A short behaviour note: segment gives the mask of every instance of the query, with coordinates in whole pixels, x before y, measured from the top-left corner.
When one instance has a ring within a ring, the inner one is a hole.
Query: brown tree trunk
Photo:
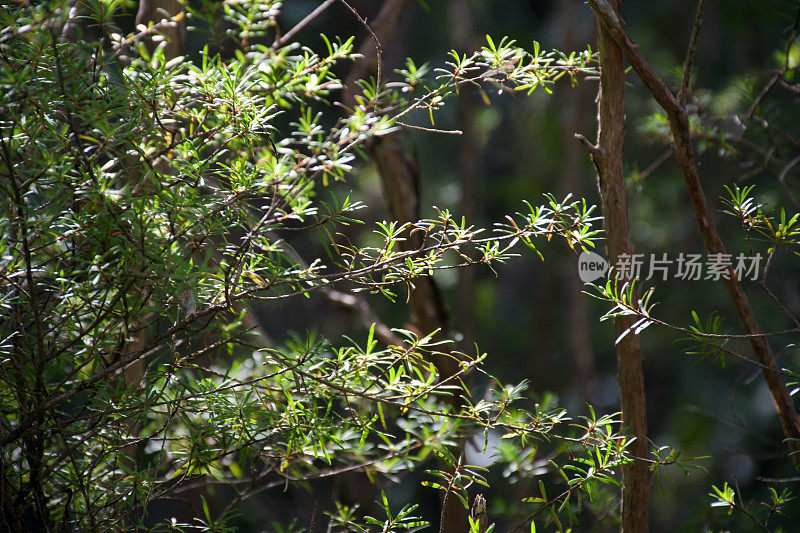
[[[564,274],[563,278],[567,301],[567,318],[569,337],[569,345],[575,368],[573,375],[573,385],[580,393],[585,401],[589,401],[589,383],[594,372],[594,355],[590,339],[591,327],[590,315],[586,296],[582,292],[583,285],[574,266],[574,255],[570,254],[565,260],[556,265]],[[563,164],[559,183],[561,196],[571,193],[583,198],[585,189],[583,161],[580,153],[581,147],[573,141],[573,133],[581,130],[585,125],[585,117],[589,116],[590,101],[588,84],[582,85],[562,92],[560,105],[563,134]],[[591,39],[591,30],[581,24],[582,20],[578,8],[579,4],[578,0],[563,0],[560,5],[559,16],[561,48],[566,51],[578,49]]]
[[[378,138],[371,148],[370,152],[377,165],[386,201],[393,219],[401,223],[415,222],[420,219],[419,169],[413,156],[407,155],[404,150],[399,132]],[[444,331],[448,328],[448,314],[440,291],[434,279],[430,276],[421,276],[413,280],[414,288],[410,290],[408,298],[412,322],[425,336],[438,329]],[[457,498],[451,496],[446,500],[443,515],[443,533],[463,533],[468,526],[467,513]],[[441,380],[453,375],[458,371],[457,362],[449,357],[437,354],[433,356],[432,362],[436,367]],[[423,244],[420,232],[405,236],[406,240],[400,243],[400,247],[404,252],[419,249]],[[460,399],[454,398],[453,403],[459,403]]]
[[[461,184],[460,213],[468,223],[476,223],[478,208],[476,200],[479,183],[479,162],[480,149],[475,129],[475,112],[476,92],[472,86],[466,85],[460,89],[457,99],[457,127],[462,133],[458,139],[458,170]],[[464,350],[470,351],[475,339],[475,323],[474,300],[477,277],[477,269],[473,267],[461,268],[459,272],[457,327],[463,337],[461,343]],[[450,0],[450,19],[452,31],[452,40],[454,48],[461,53],[467,53],[474,44],[472,18],[468,0]]]
[[[163,19],[173,17],[183,10],[182,4],[177,0],[141,0],[136,18],[136,23],[146,25],[159,22]],[[163,28],[158,32],[166,36],[166,43],[164,51],[165,57],[168,60],[183,54],[185,38],[185,22],[181,20]],[[140,350],[144,347],[147,329],[145,323],[137,321],[130,327],[122,355]],[[144,365],[144,360],[140,359],[125,370],[125,377],[129,386],[138,386],[143,375]],[[144,41],[151,51],[156,47],[152,39],[148,37]],[[165,158],[157,168],[164,172],[168,171],[167,162]],[[130,177],[135,181],[141,181],[142,177],[138,171]]]
[[[403,146],[401,133],[394,133],[374,139],[368,150],[376,164],[382,185],[385,200],[392,218],[400,223],[416,223],[420,218],[420,178],[418,165],[413,155],[407,153]],[[380,59],[377,53],[381,48],[378,43],[388,43],[393,37],[406,0],[386,0],[371,26],[371,34],[358,51],[364,57],[355,63],[346,80],[345,105],[354,105],[355,81],[376,73]],[[413,324],[424,336],[436,330],[446,331],[449,324],[448,314],[440,291],[432,276],[421,276],[412,280],[414,287],[409,287],[408,302]],[[462,533],[468,529],[467,513],[456,497],[448,497],[442,513],[441,532],[446,533]],[[437,355],[432,359],[441,380],[455,374],[458,369],[457,362],[447,356]],[[402,251],[411,251],[421,248],[423,244],[421,232],[403,235],[406,239],[399,244]],[[460,398],[451,398],[455,406],[460,402]]]
[[[136,23],[146,25],[159,22],[164,18],[169,18],[175,16],[183,10],[182,4],[177,0],[141,0],[137,14]],[[185,24],[182,20],[172,25],[164,27],[160,32],[166,36],[167,40],[164,51],[166,60],[168,60],[183,54],[185,35]],[[139,351],[144,347],[147,328],[145,322],[138,320],[130,325],[122,352],[123,355]],[[135,388],[139,386],[143,375],[145,360],[139,359],[138,361],[127,367],[124,373],[125,379],[129,387]],[[129,177],[132,181],[139,182],[143,180],[137,165],[133,165],[134,170]],[[145,42],[150,50],[154,49],[155,43],[148,37]],[[168,168],[166,159],[161,162],[159,170],[166,172]],[[141,186],[138,182],[134,187]],[[167,15],[160,11],[165,11]]]
[[[146,25],[151,22],[158,22],[166,16],[157,9],[162,9],[168,13],[167,18],[177,15],[183,9],[181,3],[176,0],[141,0],[136,19],[137,24],[142,24]],[[147,330],[146,319],[140,319],[132,322],[126,331],[122,333],[125,337],[123,347],[121,351],[122,356],[141,351],[146,344],[146,338]],[[165,58],[168,60],[182,54],[183,50],[185,27],[184,22],[180,21],[171,26],[163,28],[162,33],[168,38],[165,50]],[[124,369],[124,378],[127,386],[131,389],[140,388],[144,372],[145,359],[141,358]],[[134,188],[142,185],[143,178],[139,170],[139,166],[134,164],[128,178],[135,183]],[[129,457],[135,458],[137,453],[137,447],[132,445],[124,448],[123,453]],[[138,423],[131,423],[127,429],[130,435],[138,431]],[[155,45],[149,37],[146,41],[148,47],[152,50]],[[162,170],[167,171],[166,160],[161,163]]]
[[[597,169],[606,237],[609,264],[615,265],[620,254],[633,254],[634,250],[629,233],[623,166],[623,151],[626,127],[623,102],[625,82],[623,56],[620,48],[610,35],[607,27],[601,18],[596,17],[596,28],[601,70],[600,89],[598,97],[598,129],[597,144],[592,150],[592,157]],[[638,458],[648,458],[646,406],[641,341],[638,335],[628,334],[617,344],[618,376],[625,432],[636,438],[629,450],[635,461],[623,466],[622,530],[628,533],[648,531],[649,517],[649,470],[646,462]],[[614,324],[617,337],[634,324],[636,316],[616,317]]]
[[[386,201],[393,219],[401,223],[416,223],[420,218],[419,170],[415,159],[405,153],[400,135],[396,133],[379,138],[371,145],[370,152],[377,165]],[[424,336],[438,329],[444,331],[448,326],[448,314],[440,291],[434,279],[430,276],[419,276],[413,280],[414,287],[409,289],[408,302],[410,308],[412,322]],[[432,361],[436,367],[441,379],[454,375],[457,370],[457,363],[447,356],[435,355]],[[411,251],[419,249],[423,246],[423,238],[421,232],[404,235],[405,239],[399,244],[402,251]]]
[[[178,0],[140,0],[139,7],[136,18],[136,24],[158,23],[163,19],[169,19],[183,11],[183,4]],[[166,45],[163,53],[168,60],[184,54],[186,32],[184,19],[163,28],[158,31],[166,37]],[[155,44],[149,37],[145,42],[150,50],[154,50]]]
[[[460,90],[457,103],[457,128],[462,131],[458,144],[458,167],[461,184],[460,213],[466,220],[468,224],[475,224],[478,211],[476,199],[479,185],[479,159],[480,149],[476,138],[474,121],[475,93],[474,89],[468,85]],[[476,325],[474,307],[475,290],[477,282],[477,268],[471,266],[460,269],[459,273],[457,326],[463,337],[461,343],[465,350],[470,350],[475,340],[475,329]]]
[[[369,148],[370,155],[376,163],[388,209],[393,219],[401,223],[416,223],[420,218],[420,177],[416,159],[403,148],[401,132],[375,138]],[[365,78],[377,70],[377,47],[375,39],[380,43],[389,42],[395,33],[406,0],[386,0],[371,26],[372,32],[359,49],[362,58],[355,62],[347,77],[345,93],[345,105],[353,105],[357,80]],[[438,287],[434,279],[428,275],[413,279],[413,288],[409,288],[408,301],[413,325],[424,335],[438,329],[445,330],[448,326],[448,314]],[[457,363],[448,357],[436,356],[433,361],[442,379],[451,376],[457,371]],[[400,243],[401,250],[408,251],[419,249],[423,245],[421,233],[405,235],[406,240]]]

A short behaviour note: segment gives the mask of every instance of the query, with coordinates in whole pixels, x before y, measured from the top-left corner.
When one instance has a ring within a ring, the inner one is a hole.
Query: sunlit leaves
[[[373,480],[396,480],[404,471],[430,466],[436,488],[467,503],[470,486],[486,484],[482,469],[453,458],[447,447],[479,435],[487,452],[489,431],[500,434],[505,458],[515,457],[515,476],[543,474],[540,452],[559,459],[566,445],[584,449],[593,462],[621,460],[625,440],[611,420],[588,439],[551,400],[524,409],[526,383],[508,385],[495,381],[486,396],[473,399],[465,378],[479,372],[485,353],[461,354],[442,333],[392,329],[399,342],[380,343],[374,325],[364,338],[319,339],[311,332],[274,346],[248,319],[246,304],[273,302],[336,290],[378,292],[392,299],[435,271],[478,263],[491,267],[512,258],[521,242],[536,252],[555,236],[577,249],[592,246],[599,232],[592,210],[583,200],[546,198],[486,229],[439,209],[421,221],[378,223],[372,243],[360,247],[338,231],[360,221],[361,203],[330,186],[348,179],[366,142],[402,128],[402,119],[419,109],[433,113],[465,83],[523,91],[550,86],[559,76],[593,73],[591,52],[571,54],[525,50],[506,38],[473,53],[451,54],[445,68],[433,72],[409,59],[395,84],[361,79],[354,105],[332,107],[344,86],[336,67],[355,58],[353,37],[338,41],[322,35],[314,48],[282,42],[276,32],[280,1],[215,1],[183,3],[193,39],[202,31],[204,48],[169,58],[164,30],[181,21],[183,14],[148,23],[123,36],[112,24],[123,3],[90,1],[66,10],[56,1],[16,7],[0,35],[3,56],[2,195],[9,208],[0,215],[0,308],[4,321],[0,363],[15,370],[0,374],[5,464],[20,501],[34,501],[27,486],[34,476],[28,448],[36,441],[45,517],[43,527],[97,530],[131,527],[150,503],[208,480],[258,490],[360,470]],[[339,506],[331,523],[362,531],[412,531],[424,526],[413,503],[396,510],[382,494],[382,514],[353,520],[353,509]],[[60,35],[74,15],[87,25],[112,30],[108,40],[93,41],[89,31],[74,40]],[[304,258],[293,247],[296,233],[319,235],[328,253]],[[225,531],[230,515],[217,516],[204,500],[195,527]],[[454,376],[440,376],[432,359],[451,359],[458,370]],[[582,470],[584,478],[607,483],[601,468]],[[421,246],[409,250],[407,241],[421,238]]]
[[[651,318],[651,313],[656,303],[649,303],[654,293],[654,288],[649,288],[641,295],[635,279],[623,282],[617,278],[613,271],[604,285],[590,285],[595,292],[587,292],[590,296],[613,303],[613,307],[601,317],[601,321],[613,319],[618,317],[631,316],[635,318],[633,324],[625,329],[615,340],[615,344],[619,343],[629,334],[637,335],[655,322]]]

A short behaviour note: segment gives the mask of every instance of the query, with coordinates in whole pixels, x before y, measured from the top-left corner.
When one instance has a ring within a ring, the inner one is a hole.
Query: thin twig
[[[740,511],[748,517],[764,531],[770,531],[766,524],[761,522],[748,510],[746,505],[743,500],[741,490],[739,486],[738,482],[734,476],[733,482],[735,489],[735,493],[739,500],[739,506],[733,501],[733,507]]]
[[[682,103],[685,99],[687,95],[688,87],[695,56],[700,29],[702,25],[704,11],[706,0],[699,0],[692,32],[683,68],[683,75],[680,89],[677,96],[677,100]]]
[[[761,90],[752,103],[745,116],[748,119],[752,119],[756,110],[762,101],[777,82],[783,75],[786,72],[782,69],[775,72],[773,76]]]
[[[382,82],[382,63],[383,49],[380,41],[372,28],[362,16],[345,0],[339,0],[342,4],[346,6],[366,29],[369,33],[376,47],[376,95],[380,94],[380,89]]]
[[[443,134],[462,135],[463,131],[456,129],[452,130],[448,130],[433,128],[424,127],[398,121],[395,123],[406,128],[428,132],[432,133]]]
[[[768,93],[774,86],[790,68],[789,59],[791,57],[790,50],[796,38],[798,29],[798,25],[800,25],[800,10],[798,10],[793,26],[791,35],[787,42],[787,47],[785,51],[785,58],[784,65],[781,69],[777,70],[771,79],[762,89],[752,103],[745,116],[748,119],[752,119],[757,108]]]
[[[800,162],[800,156],[797,156],[783,167],[781,171],[778,176],[778,180],[779,182],[785,190],[791,200],[796,207],[800,207],[800,205],[788,186],[785,180],[785,178],[789,171]]]
[[[271,47],[273,50],[285,45],[288,42],[302,29],[316,18],[337,0],[326,0],[316,8],[293,27],[285,34],[279,38],[277,38]]]
[[[760,477],[760,476],[756,478],[757,481],[761,481],[769,483],[791,483],[800,481],[800,476],[796,476],[783,478],[776,478]]]
[[[583,135],[579,133],[575,133],[574,138],[580,142],[586,148],[596,165],[600,164],[602,157],[602,151],[599,147],[592,143]]]
[[[674,147],[670,147],[660,154],[645,170],[644,170],[637,175],[637,180],[640,181],[645,179],[673,155],[674,151]]]

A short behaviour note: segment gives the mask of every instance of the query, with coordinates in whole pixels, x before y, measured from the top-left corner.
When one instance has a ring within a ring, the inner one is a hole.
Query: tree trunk
[[[386,203],[392,218],[400,223],[416,223],[420,218],[420,179],[419,170],[415,157],[407,153],[402,143],[402,134],[398,132],[376,138],[369,147],[370,154],[376,164],[380,178]],[[380,58],[377,53],[380,48],[375,42],[387,44],[392,38],[407,0],[386,0],[371,27],[372,32],[358,52],[364,56],[356,62],[347,77],[344,101],[346,105],[354,105],[355,82],[377,71]],[[448,314],[440,291],[432,276],[420,276],[413,280],[414,287],[409,289],[408,300],[412,322],[422,335],[426,335],[436,330],[447,330],[449,323]],[[442,516],[441,532],[446,533],[462,533],[468,529],[467,513],[456,497],[446,498]],[[457,362],[447,356],[437,355],[432,359],[441,380],[454,375],[458,369]],[[401,251],[418,250],[423,244],[421,232],[403,235],[406,240],[400,243]],[[451,397],[451,402],[454,406],[460,403],[460,398]]]
[[[182,4],[176,0],[141,0],[136,19],[137,24],[142,24],[146,25],[151,22],[158,22],[166,16],[157,10],[161,8],[168,13],[167,18],[175,15],[182,11]],[[123,357],[127,355],[141,351],[146,345],[147,326],[146,319],[137,319],[130,324],[128,330],[123,332],[124,338],[121,353]],[[167,43],[165,49],[165,58],[168,60],[183,53],[183,47],[185,28],[183,20],[165,28],[160,32],[167,36]],[[144,358],[140,358],[134,363],[128,366],[123,373],[127,387],[133,390],[140,388],[144,374],[145,362]],[[132,164],[129,180],[136,183],[132,186],[135,188],[143,185],[143,177],[138,164]],[[137,458],[137,445],[130,445],[123,448],[123,453],[130,458]],[[131,435],[138,431],[139,427],[138,423],[130,423],[127,430]],[[145,42],[150,50],[154,49],[155,43],[149,37]],[[160,166],[165,172],[168,168],[167,161],[163,160]]]
[[[480,148],[475,129],[475,114],[476,92],[471,85],[463,85],[457,97],[457,127],[462,133],[458,139],[458,171],[461,183],[460,214],[470,223],[475,224],[478,208],[476,204],[479,182]],[[465,351],[471,351],[475,338],[475,324],[474,301],[477,278],[477,269],[471,266],[459,270],[457,327],[462,335],[461,345]],[[461,53],[467,53],[475,44],[471,13],[468,0],[450,0],[450,16],[453,47]]]
[[[581,395],[584,401],[589,402],[589,384],[595,370],[594,357],[591,341],[591,324],[587,298],[582,292],[583,285],[574,266],[574,254],[570,254],[554,266],[563,273],[561,282],[566,293],[569,346],[575,370],[572,376],[572,385]],[[587,84],[582,84],[577,87],[562,91],[559,95],[561,99],[559,104],[563,135],[563,164],[559,183],[561,196],[571,193],[584,198],[586,189],[584,178],[585,174],[580,152],[581,148],[573,139],[574,132],[580,131],[585,125],[590,112],[591,100],[589,96],[590,88]],[[561,48],[565,51],[576,50],[591,39],[590,20],[587,16],[584,27],[578,0],[562,0],[558,15],[559,19]]]
[[[634,250],[629,233],[623,166],[623,151],[625,135],[624,92],[625,83],[623,55],[602,19],[596,17],[596,28],[601,69],[600,91],[598,97],[598,127],[597,144],[591,154],[597,170],[607,243],[608,262],[614,266],[621,254],[633,254]],[[646,406],[641,341],[638,335],[628,334],[617,344],[618,374],[624,428],[627,433],[636,439],[628,450],[635,460],[623,467],[622,530],[628,533],[648,531],[649,471],[647,463],[639,459],[648,457]],[[614,319],[615,331],[617,338],[637,320],[635,316],[624,316]]]
[[[163,19],[173,17],[183,11],[183,4],[178,0],[140,0],[139,7],[136,18],[136,24],[158,23]],[[172,25],[163,28],[158,32],[166,36],[166,43],[164,53],[167,60],[177,57],[184,53],[186,33],[184,20],[179,21]],[[155,47],[154,41],[149,38],[145,41],[151,52]]]

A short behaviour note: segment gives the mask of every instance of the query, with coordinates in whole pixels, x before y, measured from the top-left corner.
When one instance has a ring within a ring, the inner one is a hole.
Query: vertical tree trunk
[[[571,253],[566,260],[556,265],[564,273],[563,278],[567,301],[567,318],[570,350],[575,367],[572,386],[579,391],[585,401],[589,400],[589,383],[594,372],[594,358],[590,336],[590,315],[586,298],[582,291],[582,283],[574,266],[574,257]],[[589,114],[590,102],[588,85],[581,85],[561,93],[560,109],[563,134],[563,163],[560,183],[560,194],[572,193],[582,197],[585,191],[583,166],[580,152],[581,147],[573,141],[573,133],[582,129]],[[565,51],[576,50],[590,40],[591,30],[582,25],[577,0],[562,0],[558,14],[560,29],[560,46]]]
[[[461,183],[460,214],[470,223],[475,223],[478,210],[476,203],[477,191],[479,184],[479,160],[480,150],[475,130],[475,91],[471,85],[464,85],[460,90],[457,101],[457,127],[462,133],[458,139],[458,171]],[[468,351],[475,340],[475,324],[474,299],[477,276],[477,269],[473,267],[459,269],[457,326],[463,336],[462,345]],[[468,52],[474,41],[472,19],[468,0],[450,0],[450,17],[453,47],[462,54]]]
[[[158,22],[165,18],[173,17],[182,11],[183,5],[177,0],[141,0],[136,18],[136,24],[145,24]],[[168,27],[163,28],[161,32],[168,38],[165,47],[165,58],[168,60],[183,54],[185,35],[185,26],[184,21],[180,21]],[[130,325],[122,352],[123,355],[141,350],[144,346],[147,329],[146,325],[143,321],[137,320]],[[129,387],[138,387],[143,376],[145,360],[139,358],[137,362],[127,367],[124,373],[125,379]],[[143,178],[136,165],[132,165],[131,180],[141,182]],[[155,44],[149,37],[145,42],[150,50],[154,50]],[[160,166],[162,170],[166,171],[168,161],[164,160]],[[140,182],[133,186],[139,186]]]
[[[400,223],[416,223],[420,218],[419,170],[415,158],[405,153],[400,134],[394,133],[376,139],[369,150],[376,162],[383,189],[385,199],[392,217]],[[438,286],[432,277],[427,275],[413,279],[414,287],[410,291],[408,300],[413,324],[425,335],[438,329],[445,330],[448,326],[448,314]],[[450,357],[436,356],[432,361],[436,366],[441,378],[449,377],[457,371],[457,364]],[[400,242],[400,248],[404,251],[414,251],[423,246],[421,231],[405,235],[405,241]]]
[[[178,0],[140,0],[139,7],[136,18],[136,23],[146,25],[151,22],[155,23],[159,22],[163,19],[168,19],[183,11],[183,4]],[[183,54],[185,46],[185,21],[181,20],[170,26],[164,28],[158,32],[166,36],[165,56],[168,60]],[[148,48],[152,51],[154,48],[154,43],[150,38],[147,41]]]
[[[600,92],[598,98],[598,136],[592,155],[598,174],[609,263],[615,265],[620,254],[633,254],[634,250],[629,233],[623,167],[623,151],[626,127],[623,102],[625,82],[623,55],[602,19],[596,17],[596,28],[601,69]],[[634,458],[647,458],[648,452],[646,409],[641,341],[638,335],[629,334],[617,344],[618,376],[625,432],[637,438],[629,449]],[[649,470],[646,462],[636,459],[623,467],[622,530],[628,533],[648,531]],[[615,332],[618,337],[636,321],[635,317],[627,316],[614,319]]]
[[[137,24],[147,24],[171,17],[182,11],[182,4],[176,0],[141,0],[136,19]],[[137,319],[131,323],[126,331],[122,332],[125,337],[121,352],[122,356],[141,351],[146,344],[147,325],[145,320]],[[183,48],[185,28],[183,20],[162,31],[168,38],[165,50],[165,58],[170,59],[183,53]],[[124,378],[128,388],[135,389],[140,387],[144,373],[145,363],[144,359],[140,358],[124,370]],[[134,183],[133,187],[141,186],[143,179],[138,164],[133,164],[128,179]],[[135,458],[137,453],[137,446],[127,446],[122,452],[129,457]],[[138,425],[134,423],[127,428],[130,433],[138,432]],[[151,39],[147,39],[146,43],[151,50],[155,47]],[[166,159],[161,166],[165,171],[167,167]],[[159,8],[163,9],[169,15],[159,12]]]
[[[414,223],[420,219],[420,180],[419,169],[415,157],[407,152],[403,146],[401,132],[375,138],[368,149],[377,166],[386,203],[393,219],[401,223]],[[372,36],[365,41],[358,52],[364,57],[355,63],[346,78],[345,105],[354,105],[355,80],[362,79],[375,72],[378,65],[376,39],[381,43],[388,43],[396,32],[396,27],[407,0],[386,0],[371,26]],[[414,286],[409,292],[408,299],[412,322],[424,335],[436,330],[447,330],[449,323],[448,314],[440,291],[432,276],[421,276],[413,280]],[[450,495],[444,503],[441,528],[442,533],[464,533],[468,527],[467,513],[457,498]],[[449,357],[438,355],[432,359],[441,379],[454,375],[458,369],[457,363]],[[408,251],[419,249],[423,245],[421,232],[404,235],[406,240],[400,243],[401,250]],[[460,402],[460,398],[452,398],[454,406]]]
[[[376,163],[386,202],[393,219],[401,223],[414,223],[420,219],[420,182],[419,169],[415,158],[403,148],[401,132],[375,138],[369,148],[370,154]],[[406,0],[386,0],[371,25],[372,35],[365,40],[358,52],[364,57],[355,62],[346,79],[345,104],[353,106],[357,80],[363,79],[377,71],[377,47],[374,39],[386,44],[394,36],[399,19],[406,4]],[[438,329],[445,330],[448,326],[448,315],[438,286],[431,276],[422,276],[413,280],[415,286],[410,291],[408,299],[412,322],[424,335]],[[450,358],[438,356],[432,361],[443,379],[457,372],[457,363]],[[418,250],[422,244],[422,236],[418,232],[405,236],[406,240],[399,244],[402,251]]]

